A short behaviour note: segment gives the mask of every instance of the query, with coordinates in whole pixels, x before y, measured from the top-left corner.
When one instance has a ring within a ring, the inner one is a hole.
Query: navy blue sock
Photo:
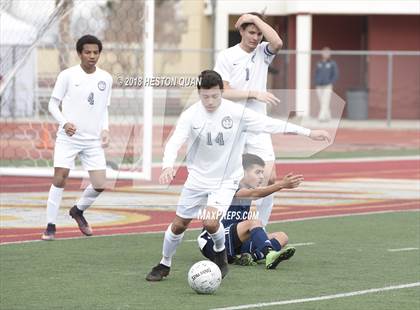
[[[253,228],[250,232],[251,236],[251,240],[255,248],[254,255],[257,260],[264,258],[268,252],[273,247],[266,233],[262,227],[255,227],[257,228]]]
[[[282,247],[278,240],[274,238],[270,239],[272,246],[273,250],[278,251],[279,251],[283,248]]]

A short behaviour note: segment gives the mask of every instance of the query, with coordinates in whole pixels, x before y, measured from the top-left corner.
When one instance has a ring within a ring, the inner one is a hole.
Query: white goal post
[[[109,7],[97,1],[98,8],[93,6],[93,2],[72,0],[60,0],[53,9],[45,4],[50,1],[39,1],[39,10],[45,10],[40,15],[39,22],[34,27],[36,34],[30,44],[18,41],[7,45],[0,42],[2,63],[6,58],[9,68],[2,67],[2,79],[0,83],[0,124],[2,128],[1,145],[0,175],[46,177],[53,176],[52,160],[54,136],[56,125],[46,108],[56,76],[62,69],[58,65],[65,58],[68,66],[77,64],[78,59],[75,50],[75,41],[83,34],[91,33],[98,36],[105,45],[101,57],[105,69],[113,75],[114,81],[113,97],[118,96],[111,104],[110,121],[111,137],[113,128],[117,128],[121,132],[114,136],[119,140],[112,151],[115,158],[106,158],[115,166],[107,168],[107,177],[115,179],[150,180],[152,175],[153,128],[154,124],[153,117],[154,90],[152,86],[146,86],[139,89],[123,89],[117,84],[116,74],[143,76],[143,80],[154,75],[154,40],[155,0],[112,2],[116,5],[125,7]],[[37,63],[29,65],[35,68],[42,67],[47,68],[41,77],[39,72],[35,72],[33,78],[33,87],[26,89],[16,89],[17,82],[23,75],[22,70],[33,51],[37,51]],[[31,93],[34,101],[28,104],[35,106],[31,111],[15,112],[21,103],[18,94]],[[70,177],[81,178],[88,177],[88,173],[79,168],[70,171]],[[128,14],[139,13],[134,23],[118,15],[124,9]],[[9,6],[0,6],[0,14],[8,14],[7,9],[12,10],[14,3],[10,2]],[[114,25],[124,22],[132,28],[124,29],[110,29]],[[125,31],[126,41],[117,43],[121,31]],[[60,40],[50,41],[44,39],[50,34],[50,38],[59,36]],[[17,49],[22,50],[18,59],[14,56]],[[106,37],[115,32],[112,40]],[[28,9],[34,2],[28,1]],[[126,147],[131,149],[129,156]],[[80,29],[84,24],[86,28]]]

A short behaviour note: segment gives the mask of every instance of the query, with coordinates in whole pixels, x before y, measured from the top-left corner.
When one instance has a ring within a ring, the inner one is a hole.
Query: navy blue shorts
[[[228,262],[232,264],[234,256],[241,253],[241,248],[242,244],[237,233],[237,224],[239,223],[235,223],[225,228],[225,245],[227,253]],[[197,240],[201,251],[204,256],[213,261],[215,254],[213,247],[214,243],[211,237],[208,232],[204,230],[199,236]]]
[[[243,242],[240,249],[240,253],[253,253],[256,249],[256,248],[253,244],[253,243],[250,239],[245,241],[244,240],[244,244]]]

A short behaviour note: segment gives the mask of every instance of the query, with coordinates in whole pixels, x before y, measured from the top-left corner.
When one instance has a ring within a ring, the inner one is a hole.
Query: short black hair
[[[99,51],[100,54],[102,50],[102,42],[96,37],[92,35],[85,35],[81,37],[80,37],[77,42],[76,45],[76,49],[79,54],[82,53],[83,47],[86,44],[94,44],[98,45]]]
[[[216,71],[212,70],[205,70],[203,71],[202,71],[198,78],[197,88],[200,90],[201,88],[205,89],[209,89],[214,87],[218,85],[220,89],[223,90],[223,81],[221,76]]]
[[[254,15],[258,17],[263,21],[267,20],[266,19],[265,16],[259,13],[255,12],[249,12],[251,13],[246,13],[249,14]],[[250,25],[256,25],[253,23],[244,23],[239,27],[242,28],[244,30]]]
[[[265,167],[265,163],[263,159],[260,157],[256,155],[248,153],[242,155],[242,161],[243,169],[245,170],[249,168],[254,165],[259,165],[257,166]]]

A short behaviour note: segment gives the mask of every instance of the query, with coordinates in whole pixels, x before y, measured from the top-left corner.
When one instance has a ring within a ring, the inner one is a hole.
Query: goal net
[[[150,179],[152,164],[152,127],[157,125],[158,117],[152,122],[154,99],[157,95],[151,87],[122,87],[120,79],[153,76],[154,0],[138,1],[101,0],[95,1],[69,0],[31,0],[11,1],[4,0],[0,5],[1,36],[0,49],[0,108],[1,144],[0,175],[49,176],[53,174],[53,150],[57,124],[48,111],[48,104],[56,78],[59,72],[80,62],[74,45],[81,35],[93,34],[103,41],[103,50],[97,66],[107,71],[114,77],[114,83],[111,105],[109,109],[111,141],[110,145],[106,150],[106,156],[109,169],[108,176],[117,178],[142,179]],[[82,177],[87,175],[76,160],[76,168],[69,176]]]

